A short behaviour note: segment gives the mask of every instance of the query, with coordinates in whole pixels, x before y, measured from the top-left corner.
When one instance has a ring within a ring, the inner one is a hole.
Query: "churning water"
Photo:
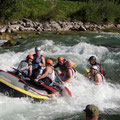
[[[42,51],[41,54],[47,57],[51,57],[57,59],[58,56],[62,56],[66,59],[70,59],[75,62],[76,68],[78,72],[75,75],[74,79],[65,85],[72,91],[72,98],[54,98],[54,101],[48,102],[47,101],[38,103],[33,103],[27,98],[11,98],[0,93],[0,120],[79,120],[84,120],[84,116],[83,110],[87,104],[96,104],[99,108],[101,113],[100,118],[102,120],[119,120],[120,118],[120,60],[120,34],[107,33],[96,34],[98,33],[74,33],[70,34],[68,33],[64,35],[46,34],[41,34],[39,38],[34,38],[30,37],[29,39],[23,40],[21,45],[7,49],[0,48],[0,61],[1,59],[0,69],[7,70],[11,70],[11,67],[17,67],[20,61],[24,59],[29,54],[34,54],[34,48],[36,45],[41,47]],[[106,82],[102,85],[97,86],[90,83],[86,77],[86,73],[85,68],[89,67],[88,58],[92,55],[96,56],[98,62],[102,64],[104,69],[106,72]],[[4,41],[0,41],[1,45]]]

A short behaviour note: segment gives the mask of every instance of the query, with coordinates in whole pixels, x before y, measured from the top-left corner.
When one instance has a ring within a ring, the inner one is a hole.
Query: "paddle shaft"
[[[69,89],[65,86],[65,88],[68,93],[71,98],[72,96],[72,95]],[[62,81],[60,77],[55,70],[55,73],[61,83],[62,83]]]

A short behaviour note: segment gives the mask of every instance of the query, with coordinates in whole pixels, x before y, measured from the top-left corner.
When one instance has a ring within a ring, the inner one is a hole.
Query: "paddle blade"
[[[69,89],[65,86],[63,89],[62,94],[62,96],[71,97],[72,97],[72,95]]]
[[[88,68],[86,68],[86,72],[89,73],[90,71],[90,69]]]
[[[54,93],[58,92],[54,89],[42,83],[40,84],[50,91]]]

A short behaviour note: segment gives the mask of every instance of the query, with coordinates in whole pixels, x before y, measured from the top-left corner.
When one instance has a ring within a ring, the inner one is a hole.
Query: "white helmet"
[[[35,47],[35,51],[40,51],[42,49],[39,47]]]
[[[95,69],[95,70],[99,71],[99,70],[98,66],[94,65],[92,65],[91,69]]]

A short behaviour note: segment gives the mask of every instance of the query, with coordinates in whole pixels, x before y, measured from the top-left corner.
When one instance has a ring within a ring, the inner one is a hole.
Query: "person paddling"
[[[90,80],[95,84],[98,85],[104,82],[104,77],[103,76],[99,71],[99,69],[97,65],[93,65],[91,68],[91,72],[92,76]]]
[[[34,56],[33,54],[34,58],[32,62],[33,68],[33,75],[34,73],[33,78],[35,78],[42,74],[43,70],[45,66],[45,58],[40,54],[41,50],[41,48],[39,47],[35,47],[35,52]]]
[[[34,55],[29,54],[28,56],[27,54],[26,60],[22,60],[19,65],[17,69],[19,72],[20,70],[20,74],[21,72],[23,76],[27,77],[31,77],[32,75],[32,61],[34,57],[32,56]]]
[[[104,76],[105,76],[105,72],[103,71],[103,67],[98,63],[96,61],[96,57],[95,56],[91,56],[88,60],[92,68],[93,65],[96,65],[98,67],[98,71]],[[91,67],[90,70],[88,73],[88,78],[91,79]]]
[[[63,72],[64,75],[61,77],[62,81],[62,84],[64,84],[72,79],[75,71],[74,72],[73,65],[74,64],[71,60],[67,60],[65,64],[66,68],[66,71]]]
[[[61,56],[57,58],[58,62],[53,66],[55,69],[59,67],[60,68],[60,72],[58,69],[57,72],[60,76],[61,74],[62,76],[62,72],[63,73],[67,70],[66,63],[67,60],[65,59]],[[72,62],[73,67],[72,65],[72,67],[76,73],[75,67],[74,69],[75,66],[75,63]]]
[[[55,73],[52,67],[53,65],[53,61],[51,59],[47,59],[46,62],[46,66],[45,71],[42,75],[35,79],[34,80],[35,83],[39,83],[37,82],[42,83],[43,83],[49,86],[51,84],[55,81]]]
[[[60,68],[60,70],[57,70],[57,72],[59,75],[63,72],[67,70],[65,69],[67,69],[65,65],[66,61],[62,56],[58,57],[57,60],[58,62],[53,66],[56,70],[56,68]]]

